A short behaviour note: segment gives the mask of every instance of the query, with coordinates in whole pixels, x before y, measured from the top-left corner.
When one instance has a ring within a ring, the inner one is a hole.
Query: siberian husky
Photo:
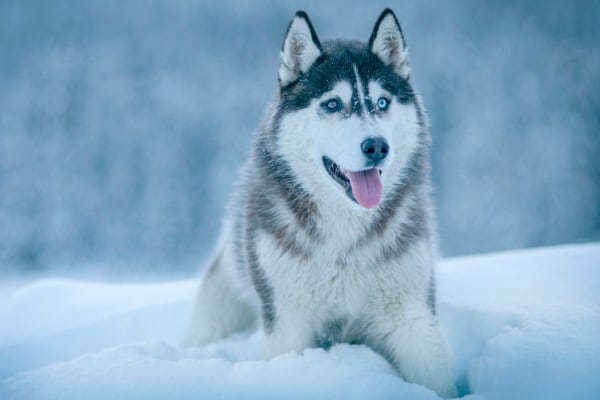
[[[445,397],[456,396],[451,355],[436,317],[434,268],[436,243],[431,211],[429,167],[430,136],[424,108],[411,83],[407,47],[395,13],[386,8],[377,20],[368,42],[340,40],[320,41],[306,13],[296,12],[285,35],[278,72],[279,82],[276,95],[255,137],[250,157],[243,169],[225,221],[215,257],[203,276],[186,342],[190,346],[203,345],[239,331],[250,329],[260,321],[264,332],[265,357],[312,347],[327,347],[338,342],[363,343],[386,357],[407,381],[425,385]]]

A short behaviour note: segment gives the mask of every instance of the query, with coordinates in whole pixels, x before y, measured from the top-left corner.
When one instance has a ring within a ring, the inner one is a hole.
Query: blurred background
[[[140,278],[187,276],[197,273],[215,245],[229,193],[266,105],[276,90],[278,54],[287,24],[297,8],[307,10],[322,40],[339,36],[367,40],[377,17],[385,6],[393,7],[402,24],[411,54],[412,78],[430,113],[433,138],[433,176],[442,256],[449,256],[530,247],[600,240],[600,2],[506,1],[299,1],[48,1],[0,1],[0,274],[52,274]]]

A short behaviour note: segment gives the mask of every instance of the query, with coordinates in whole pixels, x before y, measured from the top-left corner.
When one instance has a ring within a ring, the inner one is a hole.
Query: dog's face
[[[337,40],[321,44],[306,14],[300,12],[295,15],[288,29],[281,54],[281,65],[279,70],[280,92],[278,111],[278,132],[279,150],[288,161],[302,185],[315,195],[348,205],[369,208],[376,208],[388,192],[417,146],[421,118],[414,93],[409,81],[409,70],[406,47],[397,19],[390,10],[385,10],[376,23],[368,44]]]

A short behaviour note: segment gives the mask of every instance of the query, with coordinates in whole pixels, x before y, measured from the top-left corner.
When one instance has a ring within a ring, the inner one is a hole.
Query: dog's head
[[[335,202],[336,206],[358,206],[375,209],[390,190],[417,147],[422,115],[409,80],[410,69],[405,41],[397,19],[391,10],[386,9],[377,20],[368,43],[339,40],[320,42],[308,16],[303,12],[297,12],[289,25],[282,48],[279,72],[280,94],[278,99],[276,125],[279,151],[288,162],[301,184],[311,193]]]

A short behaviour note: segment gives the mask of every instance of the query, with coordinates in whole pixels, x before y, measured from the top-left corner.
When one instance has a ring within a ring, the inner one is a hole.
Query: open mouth
[[[374,168],[358,171],[350,171],[341,167],[332,160],[326,156],[323,156],[323,164],[329,175],[342,187],[349,198],[356,203],[365,208],[374,208],[381,202],[382,192],[382,184],[380,179],[381,169]]]

